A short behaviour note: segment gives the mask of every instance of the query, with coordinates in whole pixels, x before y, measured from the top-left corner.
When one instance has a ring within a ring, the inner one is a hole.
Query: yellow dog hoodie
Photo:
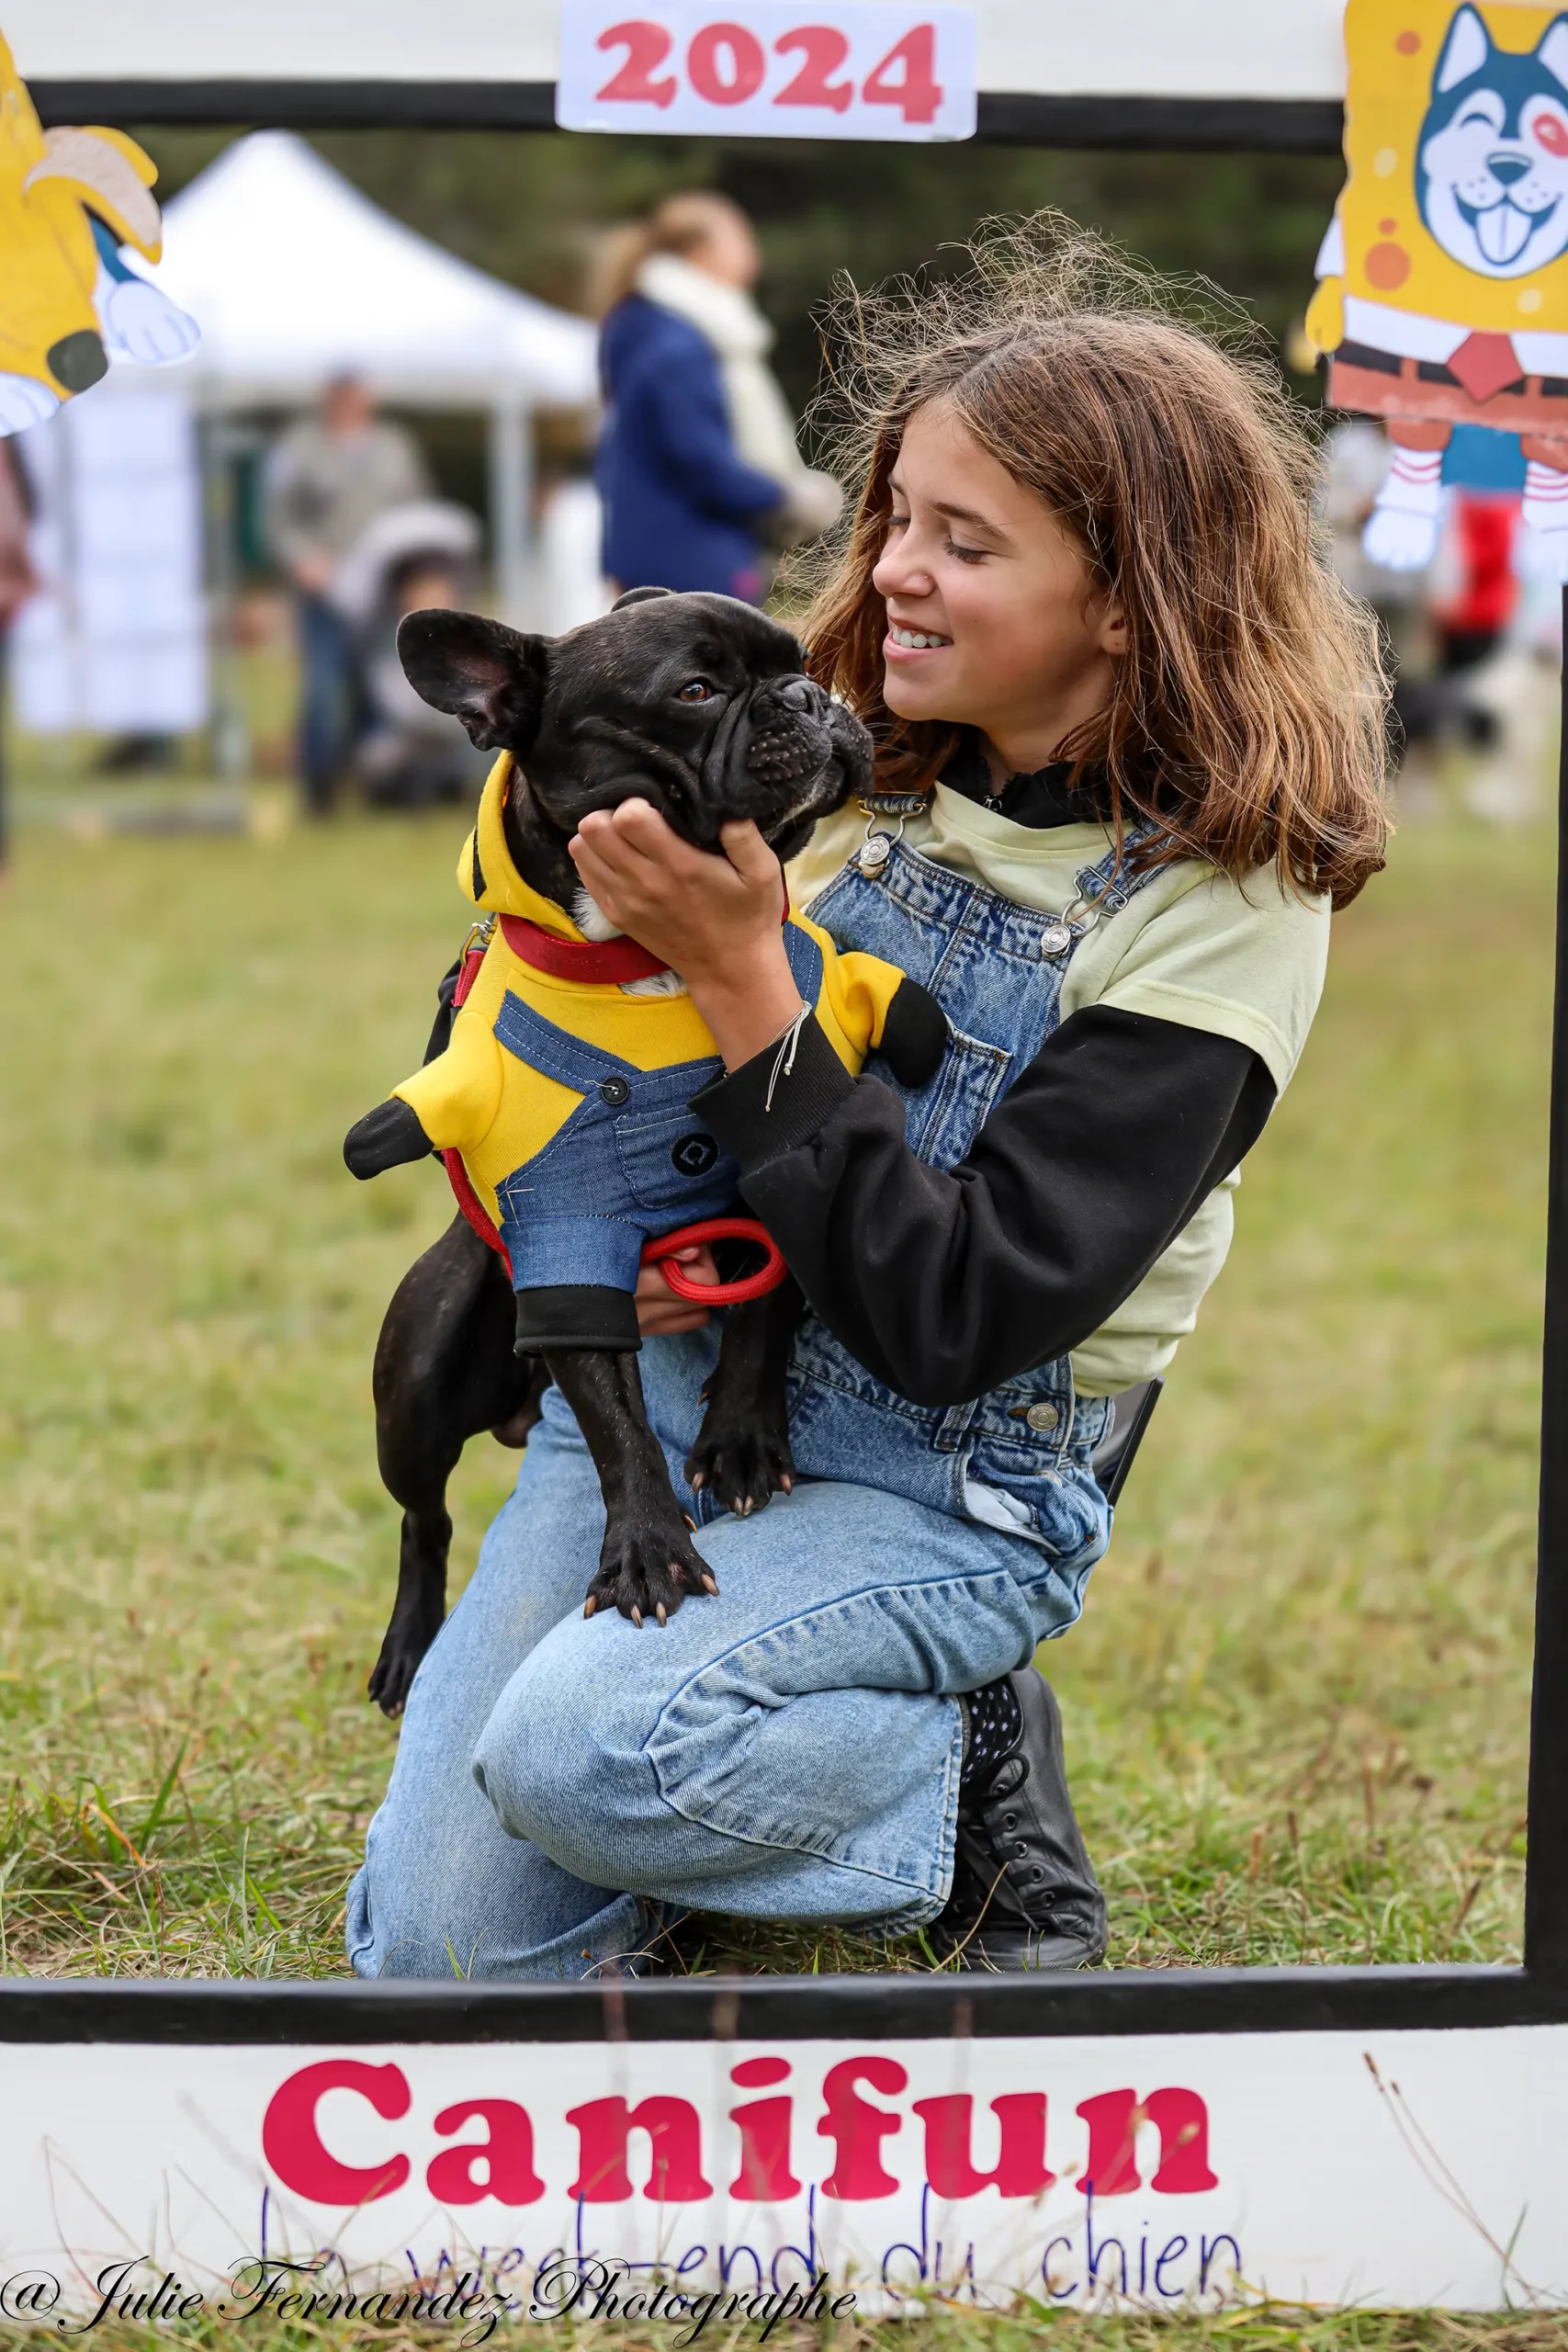
[[[591,943],[556,903],[531,888],[512,861],[502,819],[513,763],[504,752],[493,765],[458,866],[458,884],[488,917],[482,964],[457,1012],[446,1049],[392,1091],[412,1108],[434,1148],[458,1154],[479,1204],[499,1228],[520,1298],[518,1346],[637,1345],[633,1299],[644,1242],[697,1220],[735,1211],[738,1170],[690,1107],[692,1096],[722,1071],[712,1036],[690,999],[635,942]],[[796,985],[848,1071],[858,1073],[869,1051],[882,1045],[890,1010],[901,989],[921,1000],[922,1058],[934,1066],[943,1024],[931,1000],[896,967],[865,953],[840,953],[826,932],[802,917],[786,912],[783,937]]]

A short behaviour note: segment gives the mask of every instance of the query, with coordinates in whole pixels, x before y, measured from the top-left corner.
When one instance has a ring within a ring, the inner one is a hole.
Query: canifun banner
[[[424,2317],[471,2344],[531,2315],[661,2316],[686,2325],[816,2312],[849,2294],[861,2312],[932,2302],[1216,2307],[1263,2294],[1294,2301],[1470,2307],[1568,2303],[1568,2026],[1481,2030],[936,2041],[234,2047],[11,2044],[5,2059],[7,2129],[0,2162],[0,2314],[34,2324],[94,2316]]]

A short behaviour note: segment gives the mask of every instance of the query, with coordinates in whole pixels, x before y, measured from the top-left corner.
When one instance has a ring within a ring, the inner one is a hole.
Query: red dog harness
[[[725,1216],[685,1225],[644,1244],[642,1262],[661,1264],[669,1287],[681,1299],[706,1306],[739,1305],[766,1294],[782,1283],[788,1269],[776,1245],[757,1219]],[[499,917],[506,944],[524,964],[547,975],[594,984],[620,985],[656,975],[671,967],[651,953],[626,936],[604,943],[568,941],[521,917]],[[765,1262],[756,1273],[730,1283],[695,1283],[672,1260],[682,1248],[728,1238],[745,1240],[762,1249]],[[498,1229],[478,1197],[459,1152],[449,1148],[440,1153],[459,1212],[479,1238],[502,1258],[511,1274],[511,1259]],[[462,1007],[476,980],[486,952],[484,944],[470,944],[464,953],[452,1000],[454,1014]]]

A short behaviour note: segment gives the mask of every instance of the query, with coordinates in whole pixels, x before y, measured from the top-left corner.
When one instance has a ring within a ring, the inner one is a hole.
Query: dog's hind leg
[[[451,1523],[446,1503],[446,1486],[468,1439],[488,1428],[507,1444],[524,1444],[547,1378],[536,1358],[518,1358],[513,1351],[513,1295],[502,1262],[459,1216],[403,1278],[389,1307],[378,1344],[373,1375],[379,1467],[386,1488],[403,1508],[397,1595],[367,1692],[390,1717],[401,1713],[414,1672],[443,1623]]]
[[[707,1487],[720,1509],[742,1517],[765,1505],[774,1491],[791,1491],[795,1474],[788,1430],[786,1380],[789,1354],[805,1301],[794,1278],[787,1278],[771,1292],[728,1310],[716,1365],[706,1390],[706,1411],[684,1470],[693,1488]]]

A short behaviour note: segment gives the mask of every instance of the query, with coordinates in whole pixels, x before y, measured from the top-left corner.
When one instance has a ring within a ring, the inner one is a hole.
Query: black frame
[[[177,125],[237,124],[302,130],[389,127],[539,130],[555,129],[555,85],[544,82],[285,81],[93,80],[76,78],[29,83],[33,101],[44,125],[93,121]],[[979,94],[976,137],[986,142],[1149,150],[1250,150],[1326,153],[1339,151],[1343,113],[1338,101],[1001,93]]]
[[[317,1981],[0,1980],[0,2043],[335,2044],[998,2037],[1480,2029],[1568,2023],[1568,694],[1565,690],[1559,828],[1537,1602],[1529,1781],[1524,1966],[1429,1965],[1105,1972],[1042,1977],[898,1974],[513,1984]],[[388,126],[552,129],[554,87],[544,84],[94,82],[85,79],[30,85],[42,120],[334,128]],[[988,141],[1060,145],[1332,153],[1340,143],[1338,102],[981,95],[978,136]]]

